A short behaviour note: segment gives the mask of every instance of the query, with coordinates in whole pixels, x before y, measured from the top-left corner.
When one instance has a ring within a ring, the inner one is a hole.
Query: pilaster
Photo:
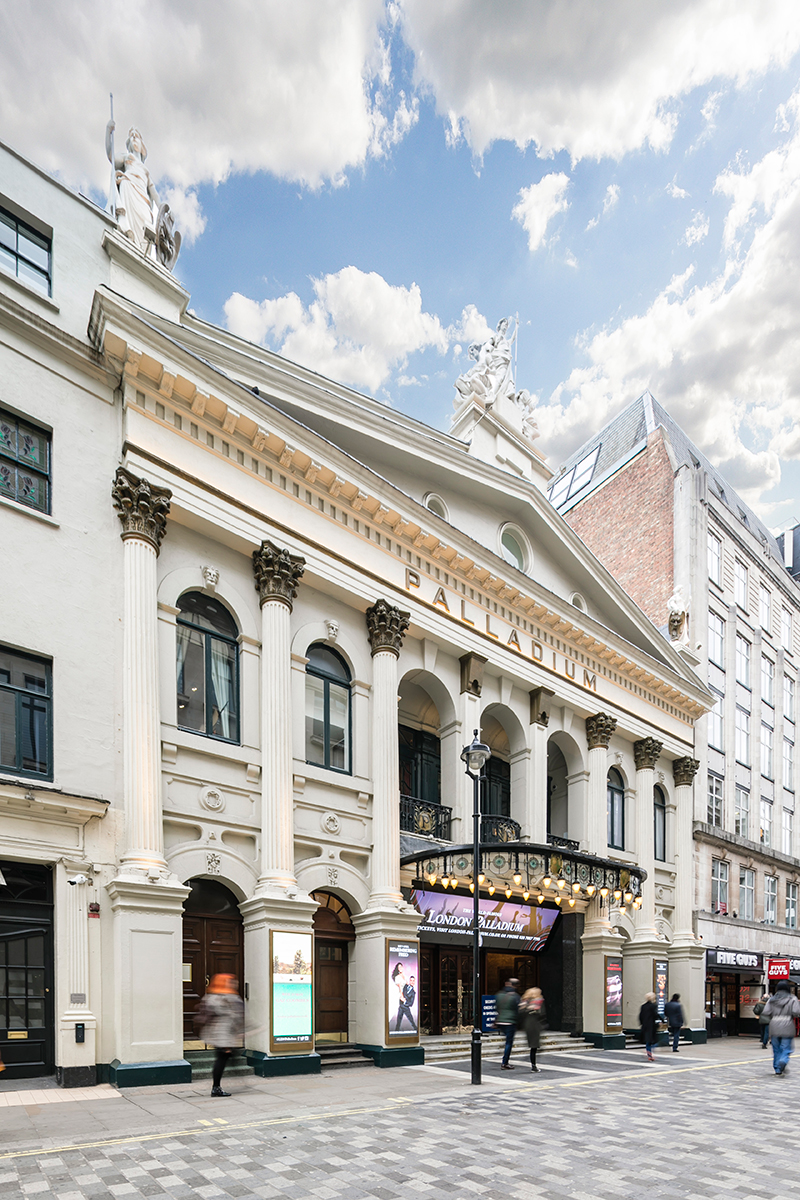
[[[394,1057],[399,1065],[424,1061],[424,1051],[418,1046],[406,1046],[397,1049],[393,1055],[386,1034],[388,1007],[388,979],[386,967],[386,939],[415,940],[420,917],[417,912],[401,912],[396,909],[370,909],[352,917],[357,936],[354,949],[351,984],[364,1002],[357,1006],[354,1041],[364,1049],[375,1052],[374,1056],[379,1066],[391,1065]],[[389,1048],[389,1054],[378,1053]]]
[[[607,758],[609,745],[617,725],[616,719],[604,713],[599,713],[585,719],[588,753],[588,774],[586,810],[587,815],[585,828],[587,845],[590,852],[602,856],[607,854],[608,841],[607,826]]]
[[[656,939],[654,874],[655,868],[654,845],[654,770],[662,751],[662,743],[649,736],[634,743],[634,758],[636,769],[636,855],[638,864],[648,873],[642,892],[642,903],[635,915],[635,928],[634,941],[639,942],[650,942]],[[652,990],[652,985],[645,990]]]

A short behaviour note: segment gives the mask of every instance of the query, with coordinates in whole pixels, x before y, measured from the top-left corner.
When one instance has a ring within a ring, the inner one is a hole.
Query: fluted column
[[[587,736],[589,777],[587,792],[587,817],[585,828],[589,852],[605,857],[607,852],[607,753],[611,738],[616,730],[617,720],[602,712],[587,718],[585,723]]]
[[[261,747],[262,753],[261,872],[257,891],[264,892],[276,888],[284,889],[294,884],[293,794],[291,736],[292,720],[291,691],[291,639],[290,620],[293,602],[306,560],[265,540],[253,555],[255,585],[260,597],[262,620],[261,675]]]
[[[634,743],[634,759],[636,768],[637,850],[637,863],[648,873],[642,892],[642,904],[635,917],[635,940],[641,940],[656,937],[655,918],[655,902],[654,810],[653,806],[654,784],[654,770],[662,750],[662,743],[650,736]]]
[[[112,498],[122,525],[124,569],[123,634],[123,785],[126,820],[126,848],[121,860],[125,867],[146,871],[165,871],[160,780],[160,726],[157,649],[157,557],[165,532],[171,497],[169,489],[154,486],[123,468],[118,468],[112,489]]]
[[[692,922],[694,880],[693,831],[693,782],[700,765],[697,759],[687,756],[674,760],[673,765],[676,810],[675,831],[675,862],[676,878],[674,920],[675,941],[686,941],[692,944],[696,942]]]
[[[369,907],[401,904],[400,877],[399,756],[397,707],[398,685],[397,662],[411,615],[380,599],[365,612],[373,663],[372,714],[373,838],[372,867],[372,886]]]

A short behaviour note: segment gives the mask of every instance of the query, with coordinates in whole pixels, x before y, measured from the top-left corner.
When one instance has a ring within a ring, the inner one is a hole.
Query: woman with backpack
[[[776,1076],[785,1074],[792,1050],[796,1027],[794,1020],[800,1016],[800,1003],[791,992],[789,984],[786,980],[782,980],[777,984],[775,993],[770,997],[763,1011],[763,1015],[769,1017],[769,1028],[773,1051],[773,1065]]]

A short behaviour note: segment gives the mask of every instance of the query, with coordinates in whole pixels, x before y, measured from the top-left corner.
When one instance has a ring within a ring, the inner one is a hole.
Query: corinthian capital
[[[690,756],[686,756],[677,759],[672,762],[675,787],[686,786],[691,786],[700,765],[699,761]]]
[[[385,599],[380,599],[365,612],[372,656],[381,651],[390,651],[399,657],[404,637],[410,621],[410,614],[390,605]]]
[[[661,754],[663,744],[650,736],[633,743],[634,757],[636,770],[650,769],[654,768]]]
[[[589,750],[601,747],[607,749],[617,725],[617,720],[604,713],[599,713],[585,719],[588,745]]]
[[[168,489],[155,486],[133,474],[124,468],[118,467],[112,487],[112,499],[122,525],[122,539],[137,538],[149,542],[158,554],[165,533],[172,492]]]
[[[259,594],[261,604],[273,600],[281,601],[291,610],[298,586],[305,569],[305,560],[300,556],[291,554],[287,549],[278,547],[270,541],[264,540],[259,549],[253,552],[253,567],[256,581],[255,586]]]

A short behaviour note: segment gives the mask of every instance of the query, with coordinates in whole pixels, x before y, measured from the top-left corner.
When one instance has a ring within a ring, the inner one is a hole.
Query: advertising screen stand
[[[624,1048],[626,1043],[622,1020],[622,1003],[624,999],[623,978],[622,939],[607,926],[597,921],[588,924],[581,938],[583,953],[583,1019],[584,1037],[599,1048],[607,1049]]]
[[[358,1006],[354,1013],[354,1031],[350,1038],[380,1067],[416,1065],[424,1063],[424,1050],[419,1043],[420,976],[419,945],[416,934],[419,915],[392,909],[375,908],[352,916],[356,932],[353,962],[355,977],[362,983],[362,992],[367,1002]]]

